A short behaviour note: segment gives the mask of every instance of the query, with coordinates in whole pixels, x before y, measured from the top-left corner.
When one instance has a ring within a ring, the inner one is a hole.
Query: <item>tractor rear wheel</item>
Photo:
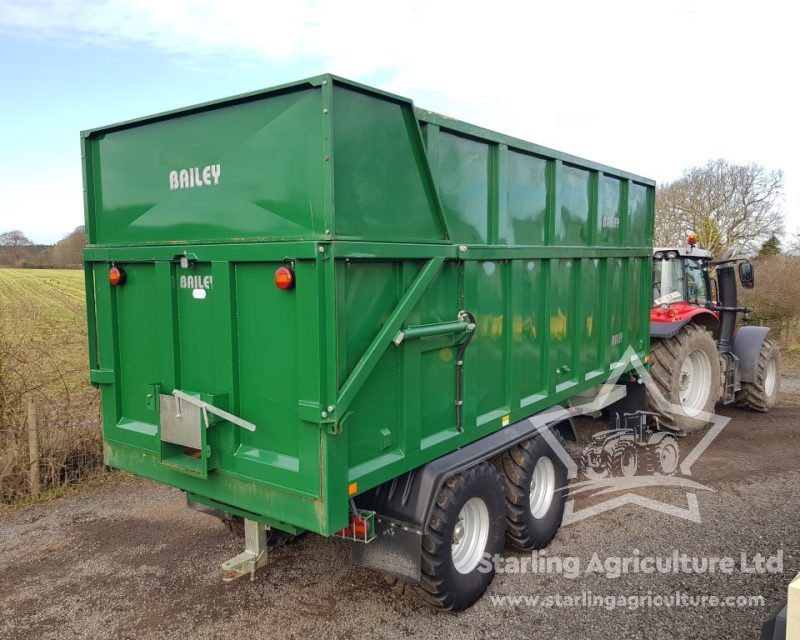
[[[736,395],[736,400],[738,404],[756,411],[767,412],[771,410],[777,399],[781,373],[781,366],[780,351],[777,343],[771,339],[764,339],[755,368],[755,382],[742,382],[741,389]]]
[[[663,434],[663,436],[654,448],[654,457],[657,464],[656,470],[665,475],[670,475],[675,472],[678,467],[679,459],[679,451],[677,439],[670,434]]]
[[[651,349],[650,383],[647,389],[647,399],[648,409],[658,414],[660,425],[682,435],[693,433],[705,427],[709,422],[702,417],[702,413],[713,413],[720,394],[720,360],[716,345],[710,333],[696,323],[688,323],[672,337],[653,341]]]

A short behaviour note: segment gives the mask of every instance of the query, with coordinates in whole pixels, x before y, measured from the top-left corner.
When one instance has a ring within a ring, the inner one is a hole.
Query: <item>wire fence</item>
[[[52,404],[33,397],[28,397],[14,409],[4,411],[0,420],[0,502],[8,503],[65,487],[106,472],[103,460],[102,435],[99,407],[96,394],[87,394],[82,397],[70,399],[68,404]]]

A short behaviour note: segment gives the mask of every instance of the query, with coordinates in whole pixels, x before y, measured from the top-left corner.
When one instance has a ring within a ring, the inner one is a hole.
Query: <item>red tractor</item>
[[[779,348],[775,341],[767,337],[769,327],[743,326],[736,329],[737,313],[747,314],[750,310],[737,304],[736,265],[742,286],[748,289],[754,287],[754,269],[749,261],[732,257],[730,250],[716,262],[708,251],[698,247],[696,236],[691,235],[687,247],[656,248],[653,257],[653,305],[651,311],[651,378],[662,397],[647,391],[648,410],[658,413],[661,425],[680,434],[688,434],[703,428],[708,422],[703,414],[713,413],[717,402],[738,404],[757,411],[769,411],[776,402],[781,370]],[[716,278],[711,275],[712,267],[716,272]]]

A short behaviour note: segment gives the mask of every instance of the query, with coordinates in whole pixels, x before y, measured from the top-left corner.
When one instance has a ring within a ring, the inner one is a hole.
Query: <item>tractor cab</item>
[[[715,282],[710,275],[712,260],[710,252],[694,245],[684,247],[656,248],[653,255],[651,323],[682,324],[698,315],[704,315],[709,329],[714,331],[719,322],[718,315],[709,309],[717,299]],[[663,328],[670,334],[668,327]],[[656,334],[660,333],[656,327]]]

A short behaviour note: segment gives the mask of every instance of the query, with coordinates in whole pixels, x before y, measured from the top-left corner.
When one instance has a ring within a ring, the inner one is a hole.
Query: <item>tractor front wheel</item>
[[[647,389],[647,399],[648,409],[658,414],[661,426],[683,435],[693,433],[705,427],[709,422],[702,414],[712,414],[720,395],[720,360],[716,345],[710,333],[696,323],[689,323],[671,337],[652,341],[651,353],[650,382]]]

